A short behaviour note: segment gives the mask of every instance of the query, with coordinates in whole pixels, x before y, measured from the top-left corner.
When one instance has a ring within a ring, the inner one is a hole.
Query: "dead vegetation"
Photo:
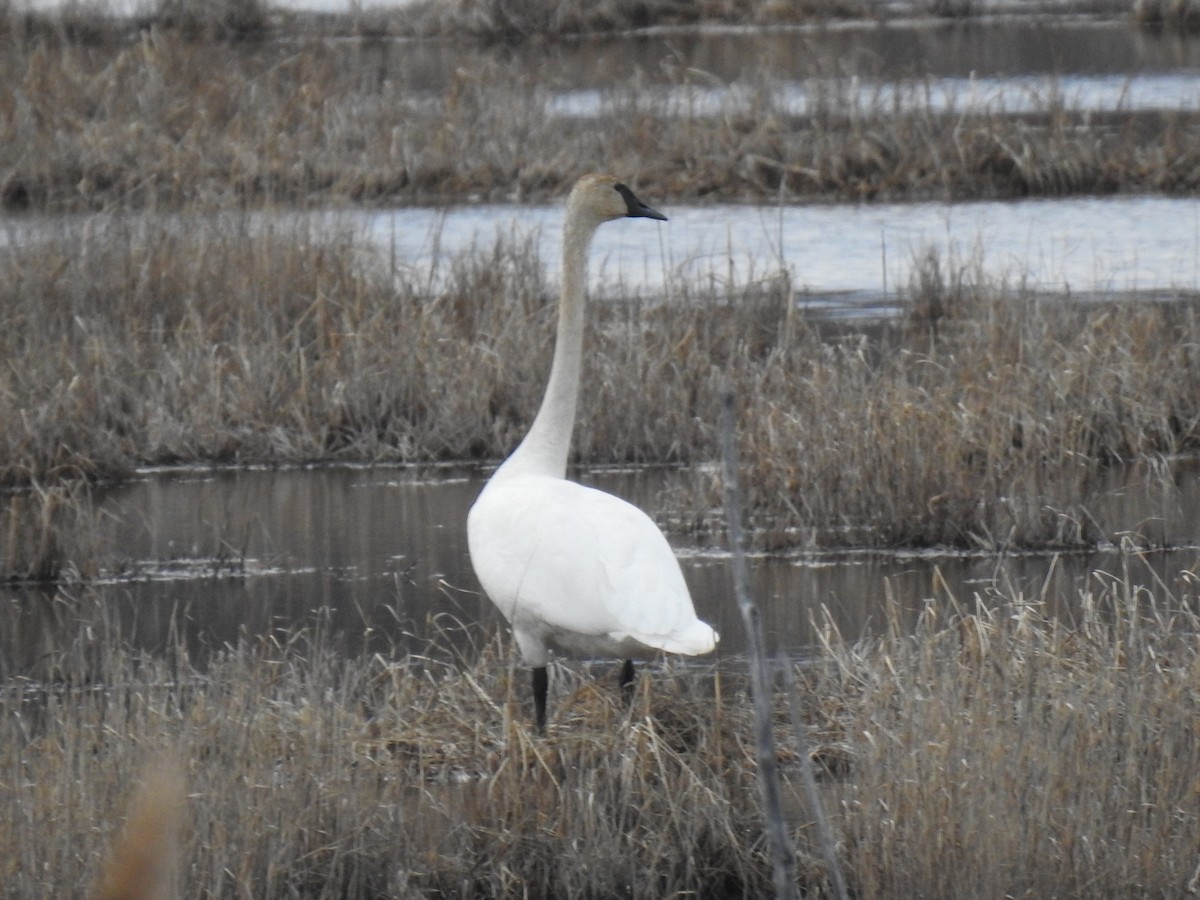
[[[786,99],[794,88],[768,70],[747,74],[736,87],[742,102],[716,110],[669,99],[721,87],[664,48],[659,72],[650,75],[636,66],[603,83],[604,108],[593,116],[553,110],[563,86],[510,64],[510,50],[455,46],[453,67],[401,40],[224,41],[191,39],[179,30],[157,27],[108,44],[9,29],[0,39],[0,199],[8,210],[210,209],[266,205],[403,204],[472,200],[542,200],[562,196],[581,172],[600,169],[631,173],[650,193],[679,200],[773,200],[954,199],[1142,191],[1185,193],[1200,187],[1200,119],[1190,111],[1098,113],[1066,103],[1050,78],[1028,113],[973,107],[963,98],[944,107],[930,102],[925,84],[888,83],[864,96],[850,79],[812,67],[809,108],[796,112]],[[203,31],[225,27],[205,20],[190,26]],[[431,60],[423,66],[409,64],[417,52]]]
[[[1194,0],[1135,0],[1133,8],[1133,18],[1144,27],[1154,30],[1179,33],[1187,35],[1200,32],[1200,8]]]
[[[156,755],[181,758],[186,784],[181,869],[187,896],[325,897],[492,896],[656,897],[692,891],[715,897],[760,896],[769,890],[741,660],[722,659],[710,669],[648,669],[631,710],[607,674],[560,666],[552,678],[557,715],[545,740],[531,736],[521,702],[524,672],[493,642],[462,660],[433,645],[422,657],[345,656],[319,622],[240,642],[201,664],[179,647],[155,658],[131,651],[86,592],[65,605],[52,652],[6,680],[0,700],[0,846],[5,864],[0,897],[70,896],[100,868],[131,789]],[[839,857],[855,897],[975,898],[982,893],[1122,897],[1181,896],[1195,883],[1195,850],[1200,833],[1195,774],[1200,764],[1197,621],[1193,574],[1146,586],[1126,573],[1097,574],[1078,597],[1079,620],[1067,624],[1043,615],[1044,599],[989,589],[975,598],[932,600],[912,635],[894,618],[879,637],[850,647],[825,625],[820,655],[795,669],[838,842]],[[829,890],[808,815],[796,793],[788,813],[802,888],[812,897]],[[784,697],[775,695],[780,723],[786,720]],[[796,761],[781,750],[785,774]]]
[[[880,16],[881,8],[870,0],[722,0],[692,3],[681,0],[604,0],[595,3],[585,0],[551,3],[540,0],[468,0],[454,5],[431,3],[416,5],[408,19],[406,27],[425,35],[466,35],[485,42],[518,41],[539,38],[618,32],[653,27],[670,27],[704,25],[782,25],[836,19],[868,19]]]
[[[995,587],[948,613],[931,604],[913,636],[892,635],[853,651],[834,644],[818,669],[854,693],[847,737],[857,755],[843,800],[850,823],[846,838],[860,896],[970,897],[996,893],[1008,896],[1133,896],[1181,894],[1196,887],[1195,854],[1183,849],[1197,834],[1195,778],[1176,763],[1200,750],[1194,722],[1197,708],[1194,575],[1184,571],[1173,585],[1140,586],[1131,572],[1142,568],[1132,557],[1123,573],[1098,573],[1080,590],[1078,618],[1068,622],[1045,615],[1039,598],[1015,596]],[[828,696],[816,686],[813,697]]]
[[[1141,459],[1154,461],[1195,450],[1200,412],[1187,395],[1197,387],[1196,311],[1191,302],[1076,304],[968,281],[954,291],[914,302],[907,322],[878,348],[864,336],[852,335],[842,341],[773,348],[774,357],[750,376],[743,422],[749,501],[767,545],[953,545],[992,549],[1089,546],[1113,536],[1087,513],[1088,497],[1108,467]],[[785,527],[771,538],[772,522]]]

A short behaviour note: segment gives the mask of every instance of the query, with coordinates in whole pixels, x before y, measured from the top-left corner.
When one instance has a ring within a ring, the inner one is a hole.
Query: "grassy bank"
[[[748,375],[744,432],[750,504],[767,545],[957,545],[991,549],[1088,546],[1114,537],[1121,527],[1095,521],[1087,508],[1107,467],[1139,459],[1159,464],[1164,457],[1196,450],[1200,410],[1189,397],[1200,375],[1193,302],[1080,305],[965,281],[936,297],[934,320],[923,320],[919,300],[906,323],[877,348],[862,337],[831,345],[797,344],[776,349],[778,356]],[[1144,473],[1149,482],[1170,476],[1164,466],[1151,464]]]
[[[1200,446],[1200,324],[1192,301],[1074,304],[1024,293],[927,259],[910,291],[908,317],[889,326],[835,333],[795,312],[786,278],[714,288],[679,282],[666,301],[595,303],[575,455],[583,463],[708,463],[713,459],[718,388],[728,378],[742,400],[740,431],[751,522],[761,546],[855,546],[1084,547],[1112,537],[1130,523],[1097,523],[1086,509],[1099,480],[1113,464],[1195,452]],[[10,526],[9,575],[45,569],[38,548],[62,548],[43,530],[73,513],[55,486],[123,476],[137,465],[186,462],[497,461],[515,446],[540,402],[552,344],[557,301],[529,244],[506,244],[440,262],[443,285],[400,269],[355,235],[279,221],[267,228],[239,215],[187,222],[138,216],[53,230],[0,252],[1,353],[8,362],[0,378],[0,483],[43,489]],[[719,491],[699,465],[690,488],[670,502],[675,527],[720,534]]]
[[[326,897],[495,896],[656,897],[694,891],[709,897],[761,896],[769,889],[740,661],[720,660],[712,673],[646,670],[642,694],[627,712],[614,680],[560,668],[553,679],[555,719],[545,740],[529,736],[525,670],[507,665],[505,650],[487,642],[466,661],[433,648],[421,659],[348,656],[331,650],[321,624],[229,647],[201,674],[180,651],[150,659],[129,652],[87,594],[59,598],[57,642],[0,692],[0,897],[77,896],[99,866],[134,786],[161,753],[179,759],[187,784],[183,849],[184,896]],[[1194,579],[1186,572],[1178,584],[1141,586],[1135,576],[1097,574],[1080,600],[1081,618],[1069,627],[1043,617],[1038,600],[992,591],[942,621],[930,610],[911,637],[895,631],[851,647],[827,629],[821,658],[798,669],[804,714],[814,734],[841,861],[856,897],[976,898],[980,896],[1181,896],[1196,879],[1200,694]],[[827,884],[804,803],[793,794],[789,814],[803,887],[820,897]],[[794,774],[795,757],[781,748],[785,773]]]
[[[305,39],[260,43],[197,41],[169,29],[110,44],[0,33],[0,200],[7,210],[204,209],[268,205],[394,204],[558,199],[585,170],[629,172],[650,194],[680,201],[810,199],[953,199],[1147,191],[1186,193],[1200,186],[1200,115],[1186,111],[1112,114],[1072,108],[1050,80],[1028,113],[972,108],[966,98],[946,108],[933,103],[922,85],[883,84],[876,96],[858,96],[856,84],[814,61],[810,77],[828,80],[803,115],[790,110],[787,87],[767,69],[738,80],[746,104],[714,115],[700,104],[671,102],[670,91],[711,91],[713,79],[664,53],[668,81],[649,80],[634,66],[603,85],[610,104],[591,118],[549,112],[564,86],[511,63],[508,53],[454,44],[454,65],[407,66],[405,43]]]

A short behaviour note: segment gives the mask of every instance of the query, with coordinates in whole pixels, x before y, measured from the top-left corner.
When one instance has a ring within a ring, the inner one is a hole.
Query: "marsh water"
[[[668,223],[599,231],[592,247],[592,293],[667,295],[680,283],[740,286],[787,271],[801,308],[839,315],[880,315],[894,312],[919,276],[923,259],[933,252],[947,282],[961,274],[1035,291],[1089,298],[1116,295],[1176,295],[1200,291],[1200,202],[1194,199],[1140,196],[991,202],[797,206],[712,205],[701,207],[657,203],[670,218]],[[562,210],[552,206],[490,206],[414,209],[355,215],[352,225],[362,228],[406,270],[437,273],[455,254],[487,249],[498,241],[532,241],[552,279],[558,275]]]
[[[321,623],[348,652],[423,653],[432,645],[460,650],[503,630],[503,623],[480,591],[471,570],[465,537],[465,516],[487,474],[477,469],[324,466],[289,469],[185,469],[151,472],[99,496],[97,552],[103,564],[98,584],[57,590],[9,587],[0,594],[17,614],[5,617],[15,633],[1,643],[13,658],[0,660],[0,670],[21,671],[56,644],[55,630],[64,627],[63,599],[94,591],[137,646],[154,651],[182,637],[199,659],[224,645]],[[1088,510],[1112,545],[1091,553],[993,556],[937,551],[888,553],[844,552],[752,556],[750,590],[761,608],[772,650],[800,656],[814,648],[827,617],[848,640],[878,633],[888,601],[898,603],[911,623],[924,608],[973,610],[976,596],[995,606],[998,590],[1070,619],[1081,591],[1102,591],[1108,578],[1128,571],[1136,582],[1173,584],[1200,564],[1200,464],[1179,461],[1157,476],[1147,491],[1143,472],[1114,473]],[[730,558],[719,535],[698,539],[675,533],[672,538],[700,615],[722,632],[722,653],[738,654],[745,647],[742,626],[731,585]],[[578,471],[578,479],[618,493],[661,518],[673,482],[688,475],[678,469]]]
[[[153,471],[97,497],[101,582],[92,585],[142,647],[157,648],[178,634],[205,648],[321,618],[353,648],[420,650],[430,640],[461,641],[459,623],[501,625],[473,579],[465,544],[465,515],[485,476],[477,470],[358,467]],[[785,109],[801,113],[835,86],[843,98],[898,107],[917,99],[945,108],[985,107],[999,113],[1017,113],[1046,99],[1106,116],[1194,109],[1200,104],[1200,41],[1147,33],[1125,22],[969,20],[772,31],[662,32],[616,38],[495,49],[500,64],[524,72],[539,85],[544,112],[578,125],[612,105],[656,97],[665,114],[723,115],[755,100],[747,89],[766,71],[782,86],[777,96]],[[801,306],[830,316],[892,315],[923,253],[933,249],[945,264],[1039,290],[1075,296],[1165,295],[1200,292],[1200,202],[1192,198],[1118,196],[1012,202],[688,207],[650,196],[671,222],[637,231],[601,230],[592,254],[595,291],[662,295],[684,281],[739,284],[787,271]],[[750,570],[774,648],[800,654],[817,640],[812,623],[827,614],[849,639],[873,632],[889,597],[914,615],[928,604],[970,603],[999,585],[1034,602],[1053,597],[1069,617],[1071,598],[1125,567],[1168,585],[1200,559],[1200,478],[1195,464],[1179,462],[1146,491],[1137,472],[1117,473],[1088,509],[1113,546],[1092,554],[977,556],[939,552],[806,554],[755,557]],[[434,283],[450,255],[518,236],[533,240],[553,280],[556,276],[560,211],[554,206],[466,204],[446,209],[350,210],[304,215],[328,228],[340,222],[361,232],[398,266]],[[328,52],[439,97],[455,77],[456,59],[445,46],[383,41],[331,42]],[[722,652],[739,652],[742,639],[725,550],[672,535],[700,613],[723,633]],[[59,625],[52,590],[5,588],[23,635],[7,652],[29,654]],[[652,469],[633,472],[587,471],[577,475],[658,513],[678,471]],[[3,222],[0,240],[17,240],[46,223],[26,217]],[[607,83],[636,72],[637,96]],[[113,218],[97,215],[80,224],[99,228]],[[1170,547],[1145,555],[1129,548]]]

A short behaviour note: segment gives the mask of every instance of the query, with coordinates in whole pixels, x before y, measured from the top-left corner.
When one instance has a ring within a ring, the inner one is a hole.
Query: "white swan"
[[[567,199],[564,229],[562,287],[554,357],[543,401],[526,437],[489,480],[468,514],[468,550],[480,584],[509,622],[524,661],[532,667],[536,726],[542,730],[546,721],[547,668],[550,648],[564,653],[625,658],[621,684],[633,683],[633,658],[661,651],[691,655],[711,652],[719,638],[714,630],[698,619],[678,563],[665,537],[646,513],[613,495],[566,480],[566,470],[581,374],[587,253],[594,231],[606,221],[624,217],[667,218],[640,201],[628,187],[609,175],[586,175],[577,182]]]

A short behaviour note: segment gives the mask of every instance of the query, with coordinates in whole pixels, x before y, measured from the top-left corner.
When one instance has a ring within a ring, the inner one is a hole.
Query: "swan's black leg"
[[[627,702],[632,702],[634,694],[635,680],[635,671],[634,664],[632,659],[626,659],[623,664],[620,677],[620,685]]]
[[[538,732],[544,731],[546,723],[546,710],[548,686],[548,669],[544,666],[532,668],[532,683],[535,711],[535,724]]]

